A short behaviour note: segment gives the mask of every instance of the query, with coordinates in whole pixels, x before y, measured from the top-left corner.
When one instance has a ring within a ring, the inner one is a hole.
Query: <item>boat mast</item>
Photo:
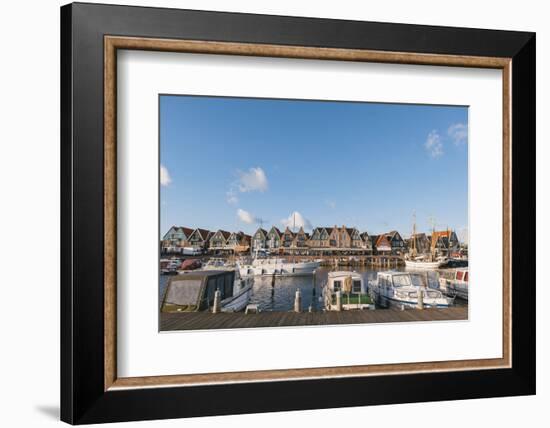
[[[412,255],[413,257],[416,256],[417,252],[416,245],[416,214],[414,210],[413,212],[413,224],[412,243]]]
[[[435,242],[434,243],[435,233],[435,229],[436,221],[434,217],[432,216],[430,216],[429,220],[431,224],[432,228],[431,248],[431,261],[433,261],[435,257],[435,251],[437,242],[437,238]]]

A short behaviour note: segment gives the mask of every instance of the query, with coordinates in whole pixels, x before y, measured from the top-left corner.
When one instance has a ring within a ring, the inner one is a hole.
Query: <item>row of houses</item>
[[[172,226],[162,239],[161,246],[163,252],[178,252],[181,248],[190,247],[213,253],[241,253],[258,250],[268,251],[272,254],[321,255],[339,254],[372,255],[403,255],[414,245],[418,253],[427,253],[432,252],[439,255],[448,255],[459,250],[460,245],[456,232],[449,230],[432,232],[432,234],[418,233],[404,240],[397,230],[377,235],[370,235],[366,232],[361,232],[356,228],[343,225],[339,227],[335,225],[331,227],[317,227],[309,234],[302,228],[295,232],[288,227],[283,231],[273,225],[269,231],[260,227],[252,236],[246,234],[242,232],[232,232],[221,230],[215,232],[203,229],[194,229],[183,227]]]
[[[251,236],[241,231],[237,232],[229,232],[221,229],[215,232],[205,229],[198,228],[194,229],[181,226],[172,226],[164,236],[161,241],[161,253],[177,253],[181,252],[183,248],[191,248],[202,251],[223,252],[240,253],[250,251],[250,246]]]

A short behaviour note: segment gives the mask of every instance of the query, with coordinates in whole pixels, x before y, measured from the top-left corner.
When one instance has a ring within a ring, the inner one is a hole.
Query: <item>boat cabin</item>
[[[235,270],[208,270],[206,271],[195,271],[178,275],[173,277],[169,280],[162,300],[161,309],[162,312],[191,312],[206,311],[213,307],[215,291],[220,290],[222,300],[233,296],[233,291],[235,276]]]
[[[362,276],[358,272],[342,271],[329,272],[326,286],[324,291],[325,307],[328,310],[339,310],[362,309],[370,308],[372,302],[366,290]]]
[[[356,272],[342,271],[336,272],[328,272],[328,282],[327,284],[330,290],[334,292],[340,291],[342,294],[349,293],[357,293],[366,292],[363,289],[363,280],[360,274]]]

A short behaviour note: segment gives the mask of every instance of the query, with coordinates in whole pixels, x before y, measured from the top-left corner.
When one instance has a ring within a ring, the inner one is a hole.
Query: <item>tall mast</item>
[[[412,238],[413,248],[413,255],[416,255],[417,250],[416,247],[416,213],[417,212],[413,211],[413,234]]]

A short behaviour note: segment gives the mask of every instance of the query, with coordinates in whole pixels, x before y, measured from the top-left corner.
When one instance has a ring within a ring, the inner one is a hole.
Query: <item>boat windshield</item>
[[[403,274],[399,275],[393,275],[393,284],[395,287],[412,286],[424,286],[423,276],[416,274]]]
[[[197,305],[202,283],[202,279],[189,280],[173,281],[168,288],[165,300],[165,304],[172,304],[181,306],[186,305]]]
[[[417,274],[410,274],[411,282],[413,286],[426,286],[425,282],[425,278],[423,275]]]

